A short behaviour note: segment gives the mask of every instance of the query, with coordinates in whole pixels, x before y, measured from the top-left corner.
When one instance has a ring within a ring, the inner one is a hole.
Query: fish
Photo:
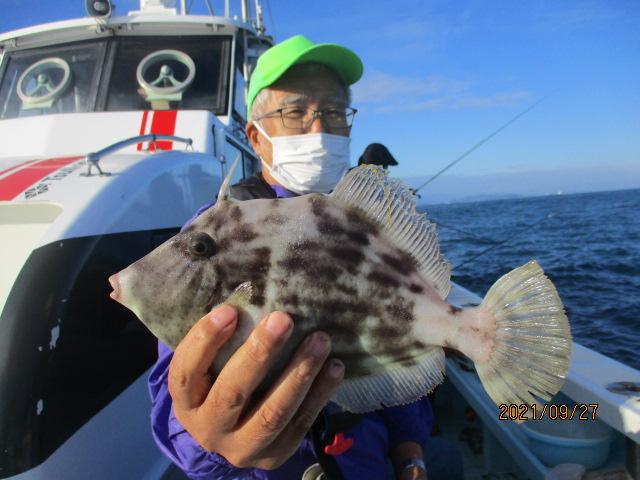
[[[530,404],[551,399],[562,387],[568,370],[572,345],[570,326],[557,290],[535,259],[509,272],[495,282],[479,305],[466,309],[446,302],[451,286],[451,266],[441,253],[435,224],[416,210],[415,196],[409,188],[377,166],[364,165],[351,170],[330,194],[315,193],[291,198],[236,201],[227,195],[230,175],[225,179],[216,204],[200,215],[188,227],[127,268],[111,277],[112,297],[133,311],[156,337],[174,350],[193,325],[216,305],[226,303],[238,308],[238,326],[211,366],[216,375],[264,316],[279,309],[293,316],[293,333],[260,387],[262,392],[275,381],[305,337],[320,329],[332,337],[332,355],[345,363],[344,380],[332,400],[346,411],[362,413],[412,402],[431,392],[445,377],[445,348],[455,349],[470,358],[488,395],[497,404]]]

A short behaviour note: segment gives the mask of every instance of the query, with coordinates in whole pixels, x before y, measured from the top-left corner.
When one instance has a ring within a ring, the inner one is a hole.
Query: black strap
[[[310,431],[311,438],[317,460],[326,476],[330,480],[345,480],[339,468],[335,458],[331,455],[327,455],[324,451],[324,446],[332,440],[326,440],[326,422],[327,414],[324,409],[318,416]]]
[[[322,411],[314,423],[311,430],[311,436],[313,443],[316,456],[325,473],[330,480],[343,480],[344,478],[339,468],[335,457],[324,452],[324,447],[332,443],[336,434],[340,433],[344,433],[359,423],[364,415],[360,414],[355,414],[344,411],[335,404],[330,402]]]

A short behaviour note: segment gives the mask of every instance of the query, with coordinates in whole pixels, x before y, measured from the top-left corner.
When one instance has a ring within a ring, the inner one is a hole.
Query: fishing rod
[[[520,231],[493,245],[485,249],[472,257],[457,265],[452,268],[452,271],[476,259],[492,250],[501,246],[529,231],[535,227],[539,225],[548,219],[552,218],[555,214],[553,212],[548,214],[538,221],[526,227]]]
[[[418,191],[433,181],[450,168],[466,157],[489,140],[523,116],[534,108],[551,95],[546,95],[519,113],[479,142],[466,151],[461,155],[451,162],[421,185],[413,190],[413,191],[416,196]]]

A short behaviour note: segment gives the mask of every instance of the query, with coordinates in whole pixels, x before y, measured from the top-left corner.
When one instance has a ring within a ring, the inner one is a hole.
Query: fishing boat
[[[190,15],[183,0],[141,0],[139,10],[117,17],[108,0],[87,1],[88,17],[29,27],[0,35],[0,412],[0,479],[178,479],[182,475],[154,445],[149,426],[150,405],[146,387],[148,370],[156,358],[156,340],[130,312],[109,299],[107,278],[173,235],[198,208],[214,197],[233,160],[241,159],[232,181],[254,174],[261,166],[244,133],[248,79],[259,55],[274,42],[265,32],[260,2],[225,1],[219,12],[206,0],[209,15]],[[622,478],[640,478],[640,372],[574,342],[572,361],[565,386],[537,421],[515,422],[533,413],[511,405],[496,407],[485,393],[471,364],[456,355],[447,359],[447,380],[432,397],[441,435],[457,444],[464,455],[466,478],[544,479],[561,463],[582,463],[592,475],[617,473]],[[479,296],[454,283],[448,302],[463,307],[480,303]]]

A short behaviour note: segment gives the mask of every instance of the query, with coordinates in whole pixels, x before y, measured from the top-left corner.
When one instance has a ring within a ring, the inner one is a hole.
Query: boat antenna
[[[214,11],[210,2],[210,0],[205,0],[205,3],[209,12],[210,17],[211,16],[215,16],[214,13]]]
[[[267,9],[269,18],[271,25],[272,35],[270,35],[274,38],[277,38],[276,29],[275,23],[273,19],[271,7],[270,0],[266,0]]]
[[[489,140],[516,121],[534,108],[551,95],[550,94],[543,97],[519,113],[497,129],[477,143],[438,172],[418,187],[412,190],[416,196],[418,191],[433,181],[450,168],[466,157]]]

